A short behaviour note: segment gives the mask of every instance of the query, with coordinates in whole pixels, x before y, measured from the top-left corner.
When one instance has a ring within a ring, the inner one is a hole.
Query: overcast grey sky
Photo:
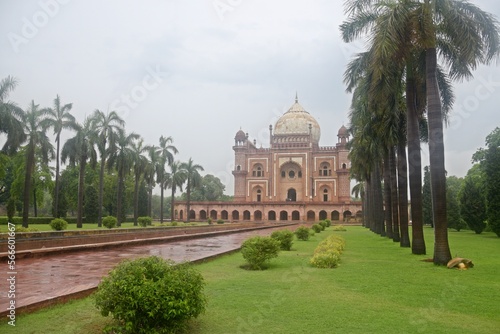
[[[179,153],[175,158],[185,162],[191,157],[209,173],[216,175],[226,184],[226,193],[233,194],[232,174],[234,134],[241,128],[264,147],[269,147],[269,128],[293,103],[297,91],[301,105],[316,118],[322,129],[321,146],[335,145],[338,128],[346,123],[350,100],[342,81],[344,69],[353,54],[363,50],[362,43],[344,44],[340,38],[339,26],[345,18],[343,11],[343,1],[195,0],[190,1],[156,0],[131,1],[61,0],[0,0],[0,79],[10,74],[19,80],[19,85],[9,98],[26,108],[32,99],[43,107],[50,107],[58,93],[63,103],[73,103],[73,113],[80,122],[96,109],[118,111],[126,122],[126,129],[140,134],[147,144],[157,144],[160,136],[172,136]],[[454,113],[446,130],[446,165],[449,175],[463,176],[470,167],[471,154],[484,144],[484,139],[500,122],[500,68],[497,64],[477,69],[473,81],[455,84],[456,101]],[[471,2],[500,17],[500,2],[482,0]],[[424,153],[424,164],[428,164],[428,157]]]

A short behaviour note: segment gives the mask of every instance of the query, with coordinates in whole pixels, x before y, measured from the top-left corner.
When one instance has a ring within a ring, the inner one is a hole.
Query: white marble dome
[[[298,134],[302,135],[311,133],[313,143],[319,143],[321,133],[319,124],[298,102],[297,96],[295,102],[288,111],[281,116],[276,123],[274,129],[274,135],[294,135]]]

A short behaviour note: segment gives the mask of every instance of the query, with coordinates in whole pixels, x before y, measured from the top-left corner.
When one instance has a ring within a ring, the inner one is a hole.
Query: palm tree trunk
[[[33,178],[32,186],[33,192],[33,199],[34,217],[38,217],[37,212],[37,204],[36,187],[36,182]]]
[[[392,218],[392,224],[393,229],[392,238],[394,242],[400,242],[399,219],[398,193],[397,174],[396,162],[395,149],[391,145],[389,155],[390,174],[391,186],[391,196]]]
[[[122,203],[123,183],[123,177],[122,172],[118,171],[118,179],[117,198],[117,226],[120,227],[123,220],[122,217]]]
[[[451,258],[451,253],[448,241],[446,202],[446,177],[444,151],[443,128],[443,123],[440,98],[436,74],[437,61],[436,48],[428,48],[426,51],[426,78],[427,100],[428,111],[429,143],[430,166],[431,186],[433,205],[433,215],[435,235],[434,254],[433,260],[435,264],[446,265]]]
[[[187,201],[186,205],[187,215],[187,223],[191,222],[190,221],[190,203],[191,185],[190,178],[188,178],[187,185],[186,193],[187,195]]]
[[[54,197],[55,201],[54,210],[54,218],[60,218],[59,209],[58,211],[59,197],[59,190],[60,192],[59,185],[59,170],[60,166],[59,165],[60,145],[60,133],[57,134],[56,143],[56,147],[57,145],[56,152],[56,164],[55,185],[55,192]]]
[[[399,143],[398,146],[398,183],[399,205],[400,230],[401,234],[400,245],[402,247],[410,247],[409,233],[408,228],[408,187],[407,172],[406,151],[406,147],[405,143]]]
[[[172,224],[174,222],[175,214],[174,208],[175,198],[175,186],[172,185],[171,192],[171,220]]]
[[[102,227],[102,218],[103,198],[104,177],[104,170],[105,160],[104,153],[100,153],[104,156],[101,157],[101,162],[99,178],[99,195],[98,202],[99,200],[98,209],[98,227]]]
[[[23,198],[23,215],[22,226],[26,228],[29,226],[28,222],[29,214],[30,198],[31,194],[32,174],[34,166],[34,145],[30,142],[28,146],[27,156],[25,170],[25,180]]]
[[[365,181],[365,204],[363,213],[364,217],[364,226],[365,228],[369,228],[372,220],[372,211],[373,213],[372,206],[372,190],[370,178]]]
[[[164,203],[163,205],[164,197],[164,189],[163,182],[159,185],[161,186],[160,199],[161,197],[160,204],[160,223],[163,224],[163,217]]]
[[[426,254],[426,249],[423,231],[423,213],[422,209],[423,205],[422,196],[422,174],[419,127],[418,121],[419,119],[417,110],[415,93],[416,89],[415,84],[413,68],[410,63],[407,67],[406,94],[407,116],[408,163],[409,171],[409,183],[411,203],[412,237],[411,248],[412,246],[412,254]]]
[[[85,174],[86,162],[87,158],[86,157],[82,157],[80,164],[79,174],[78,193],[77,215],[77,223],[76,227],[78,228],[82,228],[83,226],[83,213],[84,191],[84,186]]]
[[[136,173],[135,177],[134,194],[134,226],[138,226],[138,201],[139,183],[140,175],[137,175]]]
[[[393,234],[392,219],[392,211],[391,188],[390,166],[389,157],[389,153],[386,149],[384,160],[384,181],[385,217],[386,232],[385,234],[388,238],[392,239]]]
[[[374,204],[373,202],[374,208],[374,216],[375,232],[381,234],[382,234],[384,218],[383,203],[383,198],[381,184],[381,177],[380,168],[377,162],[374,167],[373,174],[373,191],[374,195],[373,198]]]
[[[148,216],[152,218],[153,218],[152,207],[152,201],[153,185],[151,184],[149,184],[148,195]]]

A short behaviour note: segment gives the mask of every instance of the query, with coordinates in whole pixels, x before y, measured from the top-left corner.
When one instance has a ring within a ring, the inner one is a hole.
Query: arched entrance
[[[268,212],[268,220],[273,221],[277,220],[276,219],[276,212],[271,210],[271,211]]]
[[[235,211],[232,211],[232,220],[239,220],[239,212],[237,210],[233,210]]]
[[[228,220],[228,212],[225,210],[224,209],[221,213],[221,219],[226,220]]]
[[[254,221],[262,221],[262,212],[259,210],[258,210],[254,212]]]
[[[200,213],[200,220],[206,220],[207,218],[207,212],[205,210],[201,210]],[[192,210],[191,211],[194,215],[194,210]],[[194,217],[189,217],[192,219],[194,219]]]
[[[336,211],[332,211],[331,216],[331,220],[334,221],[338,221],[340,216],[339,212],[335,210]]]
[[[243,220],[250,220],[250,212],[247,210],[246,209],[243,213]]]
[[[295,211],[292,212],[292,220],[300,220],[300,212],[295,210]]]
[[[290,188],[289,190],[288,188],[287,195],[287,201],[291,201],[295,202],[297,199],[296,190],[294,188]]]
[[[307,221],[315,221],[315,212],[311,210],[307,212]]]
[[[287,221],[288,219],[288,215],[287,211],[281,211],[280,214],[280,220],[283,221]]]
[[[323,220],[327,219],[327,212],[323,210],[322,209],[319,213],[319,220]]]

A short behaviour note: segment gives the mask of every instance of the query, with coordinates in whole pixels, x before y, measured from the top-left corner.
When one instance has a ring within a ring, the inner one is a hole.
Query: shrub
[[[16,232],[38,232],[40,231],[36,228],[30,227],[26,228],[21,226],[16,225],[16,229],[15,227]]]
[[[276,240],[270,237],[265,237],[257,236],[248,239],[244,241],[241,248],[241,252],[244,259],[249,263],[249,269],[254,270],[260,270],[265,269],[267,262],[271,259],[277,257],[280,249],[280,243]]]
[[[177,264],[170,260],[166,260],[153,256],[134,260],[126,260],[117,265],[99,285],[94,297],[95,304],[103,316],[107,316],[111,313],[117,324],[108,330],[113,333],[175,333],[184,328],[188,319],[197,316],[205,310],[206,304],[206,298],[203,293],[204,281],[200,273],[187,263]]]
[[[220,219],[218,219],[217,222],[217,224],[224,224],[224,220]]]
[[[292,232],[288,230],[278,230],[280,231],[275,231],[271,234],[271,238],[272,238],[276,240],[280,243],[280,249],[283,250],[290,251],[293,241],[293,236],[294,236]]]
[[[326,219],[324,220],[326,224],[326,227],[330,227],[331,225],[331,220],[330,219]]]
[[[300,226],[294,232],[297,237],[298,240],[306,241],[309,239],[310,233],[311,230],[308,227],[304,226]]]
[[[333,227],[333,231],[347,231],[347,229],[342,225],[338,225]]]
[[[325,230],[326,226],[327,228],[327,223],[323,220],[324,221],[320,221],[319,224],[322,228],[322,230]]]
[[[68,224],[65,220],[60,218],[56,218],[51,221],[50,224],[49,224],[52,229],[58,231],[66,230],[68,225]]]
[[[314,232],[316,233],[320,233],[322,230],[322,226],[318,224],[313,224],[311,227]]]
[[[110,229],[116,226],[117,222],[117,218],[112,216],[107,216],[103,218],[102,219],[102,225]]]
[[[172,223],[171,221],[171,226],[178,226],[178,222],[177,221],[173,221]]]
[[[152,225],[152,218],[148,216],[144,216],[142,217],[138,217],[137,220],[139,225],[143,227],[145,227],[149,225]]]
[[[335,235],[331,235],[326,239],[321,242],[316,248],[313,256],[310,260],[311,265],[320,268],[333,268],[337,267],[340,261],[340,255],[343,251],[345,246],[345,242],[343,238],[339,236]]]
[[[212,223],[212,219],[210,218],[209,217],[207,221],[210,226]]]

